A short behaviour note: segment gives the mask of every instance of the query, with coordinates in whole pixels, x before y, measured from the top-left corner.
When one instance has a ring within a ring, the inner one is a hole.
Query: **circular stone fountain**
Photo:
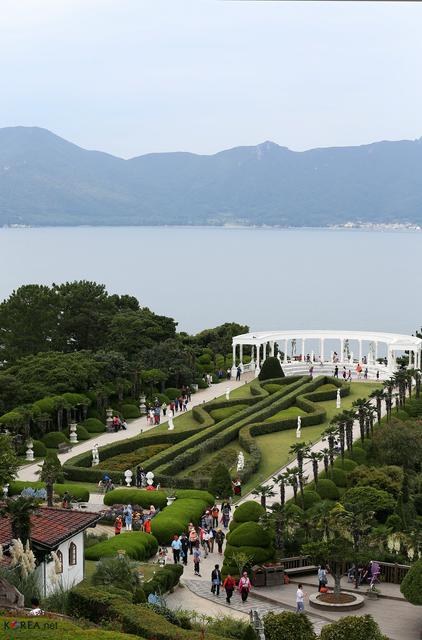
[[[309,602],[312,607],[322,610],[343,612],[341,611],[349,611],[357,609],[363,606],[365,601],[364,597],[359,594],[351,594],[343,591],[338,598],[334,598],[334,594],[332,593],[317,593],[309,595]]]

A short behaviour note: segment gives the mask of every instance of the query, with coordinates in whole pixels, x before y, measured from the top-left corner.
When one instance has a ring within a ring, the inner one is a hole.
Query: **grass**
[[[229,443],[217,451],[210,452],[201,457],[198,462],[179,472],[175,477],[187,477],[199,472],[199,475],[211,476],[215,466],[219,463],[225,464],[231,473],[234,474],[236,470],[238,452],[242,451],[246,460],[250,455],[240,446],[238,440]]]
[[[150,563],[137,563],[136,567],[137,565],[141,571],[144,576],[144,580],[148,580],[153,577],[154,573],[157,569],[157,565]],[[97,561],[89,560],[85,560],[85,578],[91,585],[92,577],[97,567]]]
[[[223,408],[210,411],[210,416],[214,419],[216,423],[221,421],[233,415],[246,408],[249,405],[243,404],[235,405]]]
[[[299,416],[303,416],[306,415],[306,412],[299,408],[300,407],[292,406],[288,408],[280,411],[269,418],[264,422],[275,422],[281,419],[290,418],[295,418]]]
[[[252,476],[245,485],[242,490],[243,495],[266,480],[279,469],[286,464],[292,459],[289,455],[289,449],[292,444],[297,442],[295,429],[277,432],[256,437],[255,440],[262,453],[262,458],[259,471]],[[323,405],[327,412],[327,418],[325,422],[321,424],[302,428],[301,441],[316,443],[319,440],[323,431],[327,428],[334,416],[343,410],[350,408],[352,404],[356,399],[368,396],[373,390],[382,386],[378,383],[366,382],[352,382],[350,395],[342,398],[341,409],[336,409],[336,400],[326,401],[318,404]]]
[[[250,382],[231,391],[230,395],[230,399],[240,399],[251,398],[252,396],[250,390]]]

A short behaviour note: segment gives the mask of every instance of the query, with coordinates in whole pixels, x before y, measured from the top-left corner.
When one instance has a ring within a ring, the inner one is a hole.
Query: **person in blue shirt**
[[[171,545],[173,552],[174,564],[178,564],[180,559],[181,542],[178,536],[174,534],[174,538],[171,544]]]

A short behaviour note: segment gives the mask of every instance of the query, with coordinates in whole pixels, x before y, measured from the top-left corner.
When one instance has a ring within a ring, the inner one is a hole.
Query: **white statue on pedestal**
[[[340,389],[337,389],[336,406],[337,410],[338,409],[341,407],[341,400]]]
[[[227,386],[225,394],[226,396],[226,400],[229,400],[230,398],[231,389],[232,388],[228,387]]]
[[[172,430],[174,429],[173,414],[174,416],[172,409],[168,410],[168,430]]]
[[[146,475],[147,484],[150,486],[153,485],[154,478],[154,474],[152,472],[148,472]]]
[[[77,424],[75,423],[71,423],[70,426],[70,441],[72,444],[76,444],[78,442],[77,435]]]
[[[297,417],[297,421],[296,438],[298,438],[298,440],[301,436],[301,416],[299,416]]]
[[[129,469],[124,472],[124,473],[126,484],[129,488],[130,485],[131,487],[133,472]]]
[[[34,459],[33,445],[33,441],[31,440],[29,440],[27,444],[26,456],[26,460],[29,461],[33,461]]]
[[[99,464],[99,458],[98,443],[95,443],[93,448],[92,451],[92,466],[95,466]]]
[[[243,470],[245,462],[244,460],[244,456],[243,452],[239,452],[238,456],[237,465],[237,471],[239,471]]]

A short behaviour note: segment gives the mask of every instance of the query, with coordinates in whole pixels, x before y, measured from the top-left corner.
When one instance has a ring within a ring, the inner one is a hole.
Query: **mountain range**
[[[352,147],[320,148],[297,152],[268,141],[258,145],[237,147],[211,155],[199,155],[185,152],[153,153],[126,160],[102,152],[85,150],[44,129],[35,127],[10,127],[0,129],[0,225],[228,225],[328,226],[348,223],[422,223],[422,140],[386,141]]]

